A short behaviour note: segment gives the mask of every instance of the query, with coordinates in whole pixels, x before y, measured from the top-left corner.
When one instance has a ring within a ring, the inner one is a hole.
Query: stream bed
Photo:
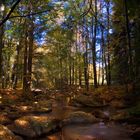
[[[99,123],[91,124],[70,124],[63,127],[61,131],[55,134],[48,136],[47,135],[47,139],[40,139],[43,140],[82,140],[131,140],[129,131],[124,128],[123,125],[108,121],[109,122],[103,122],[105,121],[101,119]],[[94,109],[92,108],[80,108],[69,106],[68,106],[66,101],[62,101],[61,99],[61,102],[54,102],[52,110],[53,110],[49,115],[54,117],[54,116],[58,119],[63,120],[65,117],[66,116],[71,113],[77,111],[91,112]],[[102,109],[106,113],[108,113],[108,110]]]

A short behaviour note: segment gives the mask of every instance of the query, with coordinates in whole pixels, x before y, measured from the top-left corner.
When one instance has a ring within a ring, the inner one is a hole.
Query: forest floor
[[[95,90],[89,90],[88,92],[81,88],[71,87],[69,89],[61,90],[44,90],[36,89],[32,90],[32,95],[30,99],[25,98],[22,93],[22,90],[20,89],[15,90],[9,89],[0,90],[0,139],[5,140],[11,140],[11,138],[15,140],[52,140],[100,140],[98,139],[107,140],[129,140],[133,139],[137,140],[140,139],[140,96],[129,93],[126,94],[124,88],[120,86],[113,86],[108,88],[106,85]]]

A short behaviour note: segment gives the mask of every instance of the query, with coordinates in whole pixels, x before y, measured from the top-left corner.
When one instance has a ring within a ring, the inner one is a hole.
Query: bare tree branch
[[[89,13],[92,8],[92,0],[91,0],[87,3],[89,3],[89,7],[88,10],[81,14],[80,17],[84,17],[85,16]]]
[[[4,19],[0,22],[0,26],[1,26],[8,20],[10,16],[13,12],[16,7],[20,2],[22,0],[17,0],[13,6],[12,5],[11,9]]]

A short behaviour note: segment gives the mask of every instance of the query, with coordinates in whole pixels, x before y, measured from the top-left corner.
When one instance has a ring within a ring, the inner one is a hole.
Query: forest
[[[140,140],[140,32],[140,0],[0,0],[0,140]]]

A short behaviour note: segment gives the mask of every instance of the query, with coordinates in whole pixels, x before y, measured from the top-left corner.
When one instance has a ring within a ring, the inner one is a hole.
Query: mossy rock
[[[76,96],[73,100],[73,104],[75,105],[76,104],[80,104],[81,106],[94,107],[100,107],[105,106],[99,101],[98,100],[96,97],[84,95],[80,95]]]

